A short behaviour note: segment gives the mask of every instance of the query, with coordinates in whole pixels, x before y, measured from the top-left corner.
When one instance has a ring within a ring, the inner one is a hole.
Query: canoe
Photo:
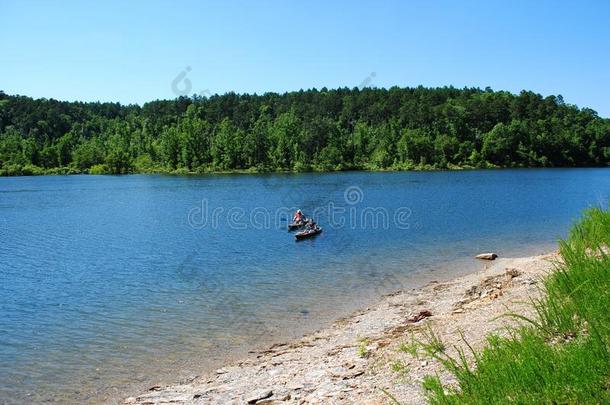
[[[303,220],[302,222],[296,223],[295,222],[288,224],[288,231],[293,231],[301,228],[306,224]]]
[[[318,227],[314,230],[308,230],[302,231],[296,234],[295,233],[295,238],[297,241],[313,237],[321,233],[322,232],[322,228]]]

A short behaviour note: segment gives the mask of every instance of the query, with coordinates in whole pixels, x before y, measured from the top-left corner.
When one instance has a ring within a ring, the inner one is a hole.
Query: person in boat
[[[313,231],[314,230],[318,227],[317,226],[316,222],[312,219],[310,219],[308,223],[308,226],[309,230]]]
[[[293,218],[293,222],[296,223],[300,223],[303,219],[303,215],[301,210],[299,209],[298,209],[295,214]]]

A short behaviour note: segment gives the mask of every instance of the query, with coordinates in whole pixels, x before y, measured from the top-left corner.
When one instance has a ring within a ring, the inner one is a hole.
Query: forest
[[[274,171],[408,170],[514,167],[597,167],[610,165],[610,120],[599,117],[595,111],[565,103],[561,96],[544,96],[525,90],[519,94],[475,88],[394,88],[315,89],[257,95],[229,93],[207,97],[196,96],[154,101],[139,105],[99,102],[70,102],[5,94],[0,90],[0,175],[67,174],[175,173],[179,174],[236,171],[268,172]]]

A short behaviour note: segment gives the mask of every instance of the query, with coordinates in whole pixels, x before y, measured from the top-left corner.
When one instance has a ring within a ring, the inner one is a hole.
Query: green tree
[[[240,146],[237,138],[244,135],[237,129],[227,117],[217,126],[212,143],[211,154],[214,167],[223,170],[238,168],[240,160]]]
[[[72,160],[75,166],[82,170],[87,169],[95,165],[101,164],[104,162],[105,154],[103,141],[97,137],[89,139],[83,139],[74,149],[72,153]]]
[[[211,169],[308,170],[443,168],[464,165],[479,167],[544,166],[608,166],[610,162],[610,120],[599,117],[595,111],[565,103],[561,96],[544,96],[523,90],[519,95],[489,89],[444,87],[420,88],[316,89],[256,95],[230,93],[205,97],[180,97],[174,100],[159,100],[139,106],[114,103],[75,103],[8,95],[0,91],[0,165],[12,168],[1,172],[11,174],[68,171],[82,171],[96,167],[95,172],[154,171],[160,169],[199,171]]]
[[[272,127],[269,135],[270,151],[269,156],[273,167],[283,169],[291,169],[293,165],[294,160],[299,157],[299,152],[297,140],[301,133],[302,128],[299,120],[293,110],[279,115]]]
[[[119,133],[112,134],[106,144],[107,153],[105,159],[105,161],[110,171],[117,174],[128,173],[131,168],[131,158],[129,152],[129,140],[123,135]]]
[[[434,140],[426,131],[419,129],[407,129],[402,132],[402,135],[398,143],[398,155],[402,162],[408,162],[418,164],[430,164],[434,163]]]

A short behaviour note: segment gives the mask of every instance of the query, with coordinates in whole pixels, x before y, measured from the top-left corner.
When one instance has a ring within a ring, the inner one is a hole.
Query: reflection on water
[[[586,205],[605,204],[610,196],[609,169],[519,170],[418,173],[358,173],[182,177],[160,176],[96,176],[0,178],[0,402],[84,401],[97,402],[156,380],[172,381],[198,373],[256,345],[294,337],[325,324],[398,288],[409,288],[432,277],[441,278],[478,266],[470,257],[479,251],[494,250],[504,256],[538,253],[551,249]],[[348,221],[341,227],[325,208],[316,216],[325,231],[315,239],[296,244],[286,229],[285,217],[273,217],[268,226],[255,226],[247,221],[255,208],[274,215],[279,209],[298,205],[308,214],[321,207],[343,209]],[[366,208],[382,208],[391,214],[402,208],[408,208],[407,227],[349,225],[351,209],[359,219]],[[206,202],[209,212],[221,210],[216,224],[189,221],[189,214]],[[245,227],[236,227],[229,214],[237,207]]]

